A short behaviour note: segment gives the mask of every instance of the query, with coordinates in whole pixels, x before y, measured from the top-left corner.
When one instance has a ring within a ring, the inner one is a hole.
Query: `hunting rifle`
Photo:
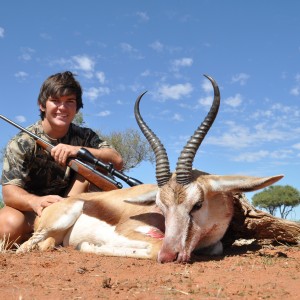
[[[133,186],[138,185],[143,183],[136,179],[130,177],[121,172],[114,169],[112,163],[106,164],[99,160],[95,157],[85,148],[81,148],[78,152],[77,157],[80,159],[74,158],[68,158],[67,164],[70,168],[82,176],[91,183],[99,188],[104,191],[108,191],[116,189],[119,189],[123,187],[121,183],[106,175],[96,170],[95,167],[100,167],[111,175],[117,177],[126,182],[129,186]],[[14,122],[4,116],[0,114],[0,118],[24,132],[31,136],[36,142],[39,145],[49,153],[54,146],[33,133]],[[88,163],[93,164],[94,167],[90,166]],[[83,160],[87,163],[85,163],[79,159]]]

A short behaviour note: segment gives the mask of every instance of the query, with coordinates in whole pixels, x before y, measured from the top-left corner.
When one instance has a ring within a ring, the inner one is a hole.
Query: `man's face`
[[[61,126],[69,126],[75,116],[77,111],[77,106],[76,97],[75,93],[70,95],[67,95],[59,97],[50,97],[47,99],[45,108],[40,105],[40,109],[45,113],[45,118],[49,123],[52,127]]]

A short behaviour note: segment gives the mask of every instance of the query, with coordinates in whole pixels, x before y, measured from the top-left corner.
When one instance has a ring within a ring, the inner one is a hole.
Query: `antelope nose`
[[[176,261],[178,256],[178,252],[162,251],[163,250],[159,251],[158,256],[158,262],[163,263],[171,262]]]

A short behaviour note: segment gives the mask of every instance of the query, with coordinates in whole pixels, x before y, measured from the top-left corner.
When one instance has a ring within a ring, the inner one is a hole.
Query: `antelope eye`
[[[195,203],[193,207],[191,212],[193,212],[199,210],[202,206],[202,201],[199,201]]]

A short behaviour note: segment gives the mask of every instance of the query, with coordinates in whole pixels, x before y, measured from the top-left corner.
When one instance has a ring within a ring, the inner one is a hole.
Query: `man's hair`
[[[38,98],[38,105],[41,105],[44,109],[46,106],[46,102],[49,97],[57,98],[63,96],[74,94],[76,95],[77,112],[83,107],[82,96],[82,89],[80,83],[75,79],[73,74],[69,71],[64,71],[66,72],[59,73],[52,75],[45,80],[41,87],[40,92]],[[45,116],[45,112],[40,109],[40,116],[43,121]]]

